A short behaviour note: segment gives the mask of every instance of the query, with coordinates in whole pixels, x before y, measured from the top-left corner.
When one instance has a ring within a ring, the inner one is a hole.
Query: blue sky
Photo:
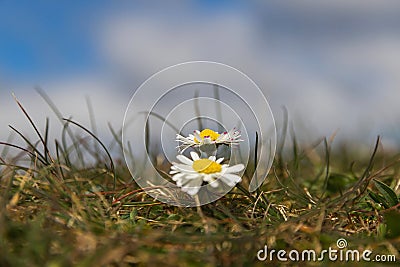
[[[95,14],[100,12],[100,2],[86,2],[71,4],[47,1],[43,2],[39,1],[34,3],[27,1],[23,4],[12,1],[2,1],[0,10],[1,24],[0,32],[1,36],[0,49],[0,59],[1,69],[9,76],[30,79],[44,75],[54,75],[58,73],[80,71],[95,67],[98,57],[95,53],[91,37],[91,25],[95,19]]]
[[[121,12],[135,14],[146,12],[151,16],[162,16],[161,11],[144,1],[128,2],[116,2],[112,3],[105,1],[64,2],[40,1],[34,3],[30,1],[1,1],[0,6],[0,68],[3,72],[3,76],[8,76],[14,79],[33,79],[47,75],[56,75],[64,73],[86,72],[101,71],[101,63],[102,57],[101,52],[97,51],[96,41],[97,27],[101,21],[114,13]],[[211,16],[230,10],[238,10],[246,6],[242,1],[193,1],[190,13],[196,16],[202,15]]]
[[[243,71],[257,82],[269,100],[273,111],[278,120],[281,115],[281,106],[286,106],[299,131],[313,138],[330,135],[338,129],[341,138],[371,143],[377,134],[383,134],[388,143],[399,144],[400,109],[397,101],[400,97],[400,79],[398,74],[400,69],[400,2],[392,0],[374,1],[294,1],[168,1],[128,1],[124,2],[94,1],[77,2],[25,1],[0,1],[0,107],[9,112],[0,114],[0,125],[14,124],[24,127],[24,122],[13,102],[11,92],[15,93],[32,111],[33,115],[40,121],[50,114],[33,88],[40,85],[50,95],[66,116],[72,116],[84,123],[88,123],[85,97],[90,97],[100,120],[99,125],[107,138],[107,122],[111,121],[119,128],[129,98],[140,84],[155,72],[174,64],[192,60],[209,60],[225,63]],[[311,128],[313,134],[306,133]]]
[[[16,79],[31,79],[45,75],[55,75],[65,73],[101,71],[103,57],[96,43],[102,21],[119,13],[130,16],[144,15],[148,17],[163,17],[167,20],[175,20],[178,14],[186,20],[206,20],[210,17],[233,13],[243,17],[251,17],[261,34],[261,41],[266,36],[276,36],[278,45],[282,45],[282,39],[286,38],[288,42],[297,42],[306,54],[308,49],[317,49],[326,42],[342,41],[347,38],[375,36],[382,34],[398,33],[400,22],[397,9],[389,7],[373,12],[374,6],[364,12],[352,6],[346,10],[346,5],[336,5],[334,10],[309,4],[299,9],[299,5],[288,5],[273,3],[259,4],[255,2],[237,1],[187,1],[184,7],[177,5],[158,7],[153,4],[146,4],[146,1],[120,2],[113,4],[107,1],[63,2],[40,1],[33,3],[29,1],[2,1],[0,11],[1,22],[0,27],[0,67],[2,75]],[[310,57],[308,61],[302,59],[301,64],[310,68],[320,68],[319,64]],[[299,51],[296,56],[302,56]]]

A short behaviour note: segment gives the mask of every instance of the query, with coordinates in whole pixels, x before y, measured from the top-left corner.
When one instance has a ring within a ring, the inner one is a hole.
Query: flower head
[[[223,158],[216,159],[216,157],[212,156],[208,158],[200,158],[196,152],[192,152],[190,153],[192,160],[182,155],[178,155],[177,158],[181,163],[174,163],[169,174],[173,174],[172,178],[183,191],[191,195],[196,195],[198,192],[203,182],[207,182],[213,187],[218,187],[220,181],[232,187],[237,183],[241,181],[241,177],[236,174],[244,169],[244,164],[239,164],[231,166],[227,164],[221,164]]]
[[[192,147],[199,147],[206,144],[212,144],[219,145],[223,144],[228,145],[235,145],[244,140],[240,139],[241,135],[240,132],[234,128],[228,132],[225,132],[220,134],[210,129],[205,129],[201,131],[195,130],[193,134],[189,134],[189,136],[185,137],[179,134],[176,135],[176,140],[181,143],[177,148],[183,153],[187,148]]]

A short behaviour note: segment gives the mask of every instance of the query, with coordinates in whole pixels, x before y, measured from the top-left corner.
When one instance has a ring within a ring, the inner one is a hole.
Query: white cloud
[[[237,67],[255,80],[269,99],[276,116],[280,114],[280,106],[286,105],[295,119],[304,121],[315,129],[317,134],[328,135],[340,128],[339,137],[365,138],[365,136],[373,136],[385,130],[385,124],[392,124],[394,120],[400,116],[400,110],[397,103],[400,81],[397,74],[399,69],[397,48],[400,41],[391,35],[369,35],[352,38],[342,38],[330,42],[299,39],[297,43],[288,45],[286,33],[269,35],[255,23],[255,19],[250,16],[237,13],[224,13],[219,16],[211,16],[206,19],[191,18],[187,13],[180,20],[145,16],[117,16],[108,21],[100,41],[103,47],[105,55],[112,64],[125,73],[134,73],[143,79],[165,67],[181,62],[193,60],[205,60],[218,61]],[[368,73],[361,71],[368,68],[379,82],[368,85],[368,88],[360,89],[358,84],[347,84],[346,79],[354,80],[363,85],[363,79],[370,78]],[[315,61],[321,65],[320,69],[309,69],[310,62]],[[301,53],[309,53],[309,60]],[[310,47],[317,47],[315,53]]]
[[[66,116],[70,115],[85,125],[89,125],[85,96],[90,95],[97,117],[101,119],[98,124],[101,131],[107,132],[106,122],[110,121],[118,128],[121,124],[125,107],[134,88],[151,75],[165,67],[178,63],[193,60],[205,60],[218,61],[236,67],[250,76],[263,90],[270,102],[276,117],[280,118],[280,106],[286,105],[293,118],[301,118],[307,125],[316,129],[316,134],[328,135],[340,127],[339,137],[372,136],[385,131],[391,131],[392,126],[400,116],[400,107],[397,103],[400,98],[400,80],[398,75],[400,67],[400,55],[398,51],[400,40],[393,32],[360,36],[354,39],[343,37],[335,40],[319,41],[304,39],[292,39],[289,33],[276,31],[270,35],[268,31],[278,25],[269,25],[263,29],[251,15],[242,13],[229,12],[207,18],[185,14],[171,14],[159,17],[146,14],[133,16],[116,14],[99,26],[101,34],[98,42],[111,69],[119,73],[114,79],[125,79],[121,83],[95,76],[56,80],[43,86]],[[43,101],[29,86],[17,85],[15,91],[20,99],[38,120],[44,121],[44,117],[50,113]],[[27,125],[10,97],[1,93],[0,101],[1,109],[0,122],[2,126],[11,123]],[[386,6],[372,5],[359,7],[375,13],[391,9]],[[339,12],[344,2],[339,0],[337,4],[330,3],[321,8],[328,10],[334,5],[333,12]],[[121,90],[117,85],[125,82],[130,85],[131,92]],[[349,3],[346,7],[351,10],[358,6]],[[362,84],[367,86],[363,89],[359,89]],[[376,82],[366,82],[370,78]],[[4,140],[4,130],[1,134]]]
[[[127,103],[126,98],[121,98],[121,92],[115,93],[119,88],[96,77],[76,78],[72,80],[60,80],[44,82],[40,85],[49,96],[65,118],[70,118],[91,130],[91,128],[86,97],[89,97],[92,104],[98,130],[100,136],[106,143],[110,142],[112,138],[107,125],[109,121],[118,131],[122,125],[123,116]],[[14,86],[13,91],[33,120],[43,135],[47,116],[50,120],[50,127],[51,141],[55,138],[60,139],[61,135],[62,125],[51,109],[42,97],[29,85]],[[7,125],[11,125],[20,130],[25,135],[35,140],[38,140],[33,129],[24,115],[14,100],[10,92],[2,91],[0,99],[0,126],[3,130],[0,133],[0,140],[6,140],[11,130],[7,129]]]
[[[116,17],[106,25],[102,42],[104,46],[105,53],[111,63],[127,71],[151,74],[165,67],[186,61],[199,60],[223,61],[228,64],[239,64],[248,63],[258,52],[254,50],[258,45],[253,41],[256,36],[251,20],[239,17],[235,14],[222,17],[212,17],[208,19],[197,20],[190,18],[188,14],[183,14],[181,20],[143,16],[129,17]]]
[[[280,8],[281,10],[293,12],[301,16],[307,17],[311,14],[317,15],[326,15],[334,17],[336,16],[346,14],[355,18],[359,18],[358,16],[372,17],[390,15],[396,16],[397,11],[400,7],[399,1],[395,0],[383,0],[379,1],[373,0],[330,0],[324,1],[304,0],[302,1],[281,1],[272,4],[272,6],[276,8]],[[265,1],[256,1],[260,8],[267,8],[271,6],[271,4]]]

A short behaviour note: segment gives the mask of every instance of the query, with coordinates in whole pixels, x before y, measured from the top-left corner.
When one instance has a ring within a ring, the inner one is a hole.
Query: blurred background
[[[8,125],[12,125],[31,137],[33,132],[13,99],[12,92],[20,100],[42,130],[46,117],[50,117],[51,132],[57,135],[61,130],[61,126],[45,102],[36,91],[35,87],[43,89],[66,117],[70,117],[90,128],[89,110],[91,105],[96,119],[97,132],[102,140],[109,141],[113,138],[106,123],[118,129],[122,126],[123,116],[130,98],[138,86],[154,73],[174,64],[195,60],[206,60],[224,63],[236,68],[250,76],[262,90],[269,101],[278,126],[282,121],[282,106],[286,106],[297,135],[303,142],[310,142],[322,136],[329,136],[337,131],[337,139],[371,146],[378,134],[382,134],[384,145],[388,148],[400,147],[400,2],[393,0],[372,1],[368,0],[352,1],[202,1],[108,1],[62,2],[0,1],[0,140],[6,140],[10,133]]]

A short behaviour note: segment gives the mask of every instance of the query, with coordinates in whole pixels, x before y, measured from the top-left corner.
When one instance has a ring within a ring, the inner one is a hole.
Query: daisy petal
[[[188,174],[184,177],[187,179],[194,179],[199,178],[200,180],[202,176],[196,173],[194,174]]]
[[[220,163],[225,159],[223,158],[224,157],[220,158],[217,160],[215,161],[218,163]]]
[[[176,164],[172,167],[174,167],[174,170],[185,171],[183,172],[190,173],[195,173],[195,172],[192,167],[192,166],[187,165],[183,164]]]
[[[196,180],[192,180],[188,183],[182,187],[182,189],[183,191],[189,193],[187,194],[193,195],[197,194],[201,186],[202,180],[200,179]]]
[[[196,160],[200,159],[198,154],[197,153],[192,151],[191,153],[190,151],[190,154],[193,160]]]
[[[183,185],[184,180],[180,179],[179,178],[176,182],[176,184],[178,187],[182,187]]]
[[[181,190],[187,193],[192,196],[196,195],[200,189],[200,187],[189,187]]]
[[[183,173],[180,173],[173,175],[172,180],[175,181],[176,181],[182,178],[182,176],[183,178],[185,174]]]
[[[211,187],[215,188],[219,186],[219,182],[216,180],[214,181],[210,183],[209,183]]]
[[[192,165],[193,163],[194,162],[183,155],[177,155],[177,159],[183,163],[188,165]]]
[[[225,183],[226,182],[228,185],[232,186],[234,185],[242,180],[240,176],[233,174],[225,174],[222,176],[221,177]]]
[[[194,135],[194,136],[197,140],[198,141],[200,142],[202,139],[200,135],[200,132],[197,130],[196,130],[193,135]]]
[[[211,175],[206,174],[205,176],[204,174],[203,181],[207,182],[211,182],[212,180],[212,179]]]
[[[244,169],[244,165],[242,164],[238,164],[227,168],[226,171],[226,173],[236,173],[242,171]]]

